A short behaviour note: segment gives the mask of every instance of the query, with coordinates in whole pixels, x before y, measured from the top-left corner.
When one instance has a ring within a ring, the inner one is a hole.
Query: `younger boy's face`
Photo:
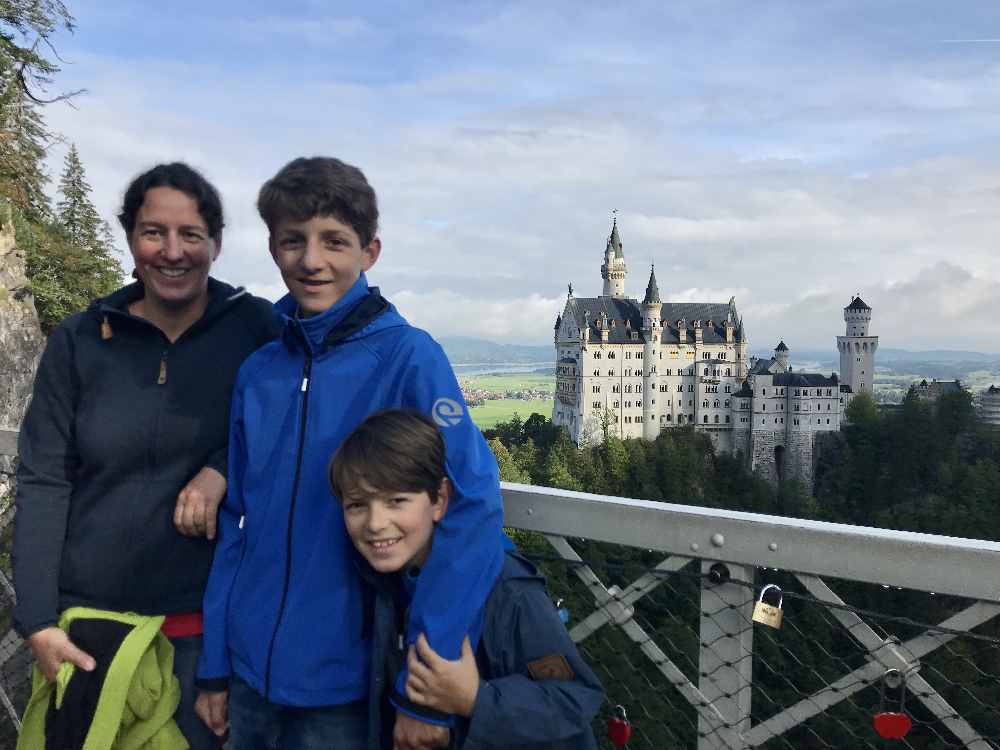
[[[357,233],[350,225],[330,216],[317,216],[305,221],[284,220],[275,226],[270,238],[270,250],[287,287],[298,303],[301,315],[309,317],[326,311],[342,298],[363,272],[369,270],[377,260],[381,249],[380,241],[376,236],[367,246],[362,247]]]
[[[355,498],[343,500],[343,513],[348,534],[355,546],[377,572],[392,573],[414,566],[422,566],[430,551],[435,524],[442,519],[448,506],[448,483],[443,481],[437,502],[432,503],[428,492],[387,492],[377,491]]]

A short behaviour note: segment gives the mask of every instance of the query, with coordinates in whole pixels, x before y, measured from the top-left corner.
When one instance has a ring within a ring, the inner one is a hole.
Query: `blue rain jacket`
[[[438,529],[435,545],[414,595],[408,641],[425,631],[433,647],[448,658],[458,658],[465,634],[478,642],[483,606],[502,566],[502,509],[496,460],[471,418],[443,349],[425,332],[410,326],[362,275],[344,297],[322,315],[298,320],[295,301],[289,294],[275,305],[284,318],[283,337],[255,352],[241,367],[233,393],[228,494],[220,510],[218,542],[204,602],[205,633],[197,683],[204,689],[224,689],[229,677],[237,675],[272,703],[304,707],[335,705],[365,698],[369,683],[371,637],[366,624],[362,586],[353,562],[353,547],[346,533],[339,504],[328,487],[327,466],[338,445],[364,418],[381,409],[400,407],[427,412],[440,427],[446,443],[446,468],[455,488],[452,505]]]
[[[475,653],[481,681],[471,718],[455,720],[454,747],[464,750],[596,750],[597,746],[591,724],[606,696],[598,679],[577,650],[546,591],[544,578],[528,560],[508,551],[500,577],[487,600],[482,636]],[[389,750],[392,746],[393,712],[387,703],[386,686],[394,682],[397,671],[405,662],[405,652],[398,648],[399,625],[413,579],[406,574],[391,576],[377,574],[361,559],[356,565],[375,590],[373,622],[374,639],[372,684],[369,696],[370,750]],[[543,665],[562,656],[566,666],[547,677]],[[406,699],[394,694],[391,701],[397,705]],[[422,586],[423,571],[415,580]],[[433,550],[439,539],[436,531]]]

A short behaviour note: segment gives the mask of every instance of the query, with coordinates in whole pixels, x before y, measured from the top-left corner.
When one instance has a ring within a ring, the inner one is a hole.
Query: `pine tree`
[[[92,250],[102,249],[102,243],[99,237],[103,222],[89,198],[91,189],[86,180],[84,169],[75,145],[71,144],[64,161],[64,168],[60,181],[59,190],[63,197],[57,205],[57,218],[62,225],[70,240],[81,247]]]

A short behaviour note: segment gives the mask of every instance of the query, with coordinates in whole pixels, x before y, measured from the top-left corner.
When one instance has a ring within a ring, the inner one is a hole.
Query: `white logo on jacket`
[[[441,427],[447,427],[456,425],[460,423],[464,416],[464,409],[462,405],[456,401],[452,399],[442,397],[435,401],[432,407],[432,415],[435,423]]]

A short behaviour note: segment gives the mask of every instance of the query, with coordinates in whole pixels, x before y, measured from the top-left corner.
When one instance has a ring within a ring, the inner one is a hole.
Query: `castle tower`
[[[662,338],[661,309],[662,305],[655,277],[655,270],[651,266],[651,271],[642,305],[644,346],[643,357],[643,437],[647,440],[654,440],[660,431],[656,412],[655,401],[657,393],[657,366]]]
[[[789,368],[789,349],[782,340],[777,346],[774,351],[774,358],[782,368],[782,371],[787,372]]]
[[[622,243],[618,231],[615,217],[611,233],[608,239],[604,256],[604,262],[601,267],[601,274],[604,282],[602,296],[606,297],[625,298],[625,277],[627,273],[622,247]]]
[[[840,383],[849,386],[854,394],[864,392],[873,395],[874,367],[874,357],[878,344],[878,336],[869,336],[869,327],[872,310],[859,296],[855,296],[848,306],[844,308],[844,318],[846,325],[846,335],[837,337],[837,343],[840,356]]]

